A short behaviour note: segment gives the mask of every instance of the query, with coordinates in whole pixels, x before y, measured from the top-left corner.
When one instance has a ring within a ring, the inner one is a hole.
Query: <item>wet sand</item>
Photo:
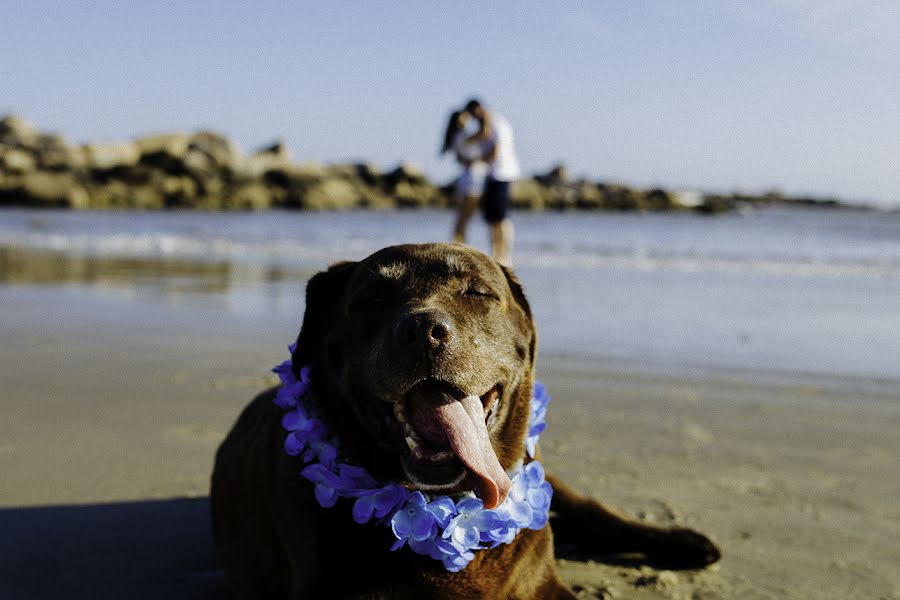
[[[283,359],[294,329],[284,323],[240,318],[225,312],[200,314],[176,305],[106,295],[99,299],[83,288],[0,287],[0,533],[0,598],[221,598],[223,581],[213,554],[205,507],[214,449],[245,402],[272,379],[267,368]],[[540,358],[540,375],[553,396],[543,447],[546,465],[583,490],[649,521],[694,526],[720,543],[725,557],[719,565],[700,572],[670,572],[568,556],[559,560],[564,578],[586,598],[659,598],[705,600],[720,598],[897,598],[900,594],[900,478],[900,391],[894,383],[742,372],[645,372],[634,366],[578,364],[548,356]]]

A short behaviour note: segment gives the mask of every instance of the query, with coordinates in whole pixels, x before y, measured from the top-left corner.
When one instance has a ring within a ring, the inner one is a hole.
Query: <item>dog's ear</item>
[[[527,320],[527,328],[529,329],[531,337],[529,344],[529,352],[532,362],[535,360],[537,337],[530,306],[520,283],[515,275],[510,268],[500,265],[511,291],[514,299],[523,311]]]
[[[501,268],[507,280],[509,286],[516,301],[525,312],[530,319],[532,315],[529,304],[520,283],[515,275],[510,268],[500,265]]]
[[[292,357],[292,369],[297,377],[302,366],[310,364],[317,353],[321,351],[325,330],[334,321],[327,316],[338,305],[338,299],[345,289],[357,263],[344,261],[334,264],[328,269],[313,276],[308,282],[306,288],[306,303],[302,327],[299,333]]]

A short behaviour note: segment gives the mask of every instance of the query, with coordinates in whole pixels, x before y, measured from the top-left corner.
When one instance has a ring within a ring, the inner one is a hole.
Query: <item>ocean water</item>
[[[782,207],[711,217],[681,214],[515,213],[515,268],[535,311],[542,357],[664,368],[752,370],[859,378],[900,383],[900,214]],[[447,240],[454,216],[448,211],[410,211],[323,213],[270,212],[262,213],[108,213],[0,210],[0,290],[52,290],[122,303],[138,302],[172,310],[202,311],[212,323],[218,315],[299,325],[305,280],[334,261],[359,259],[384,246],[399,243]],[[469,232],[473,245],[487,251],[487,228],[475,219]]]

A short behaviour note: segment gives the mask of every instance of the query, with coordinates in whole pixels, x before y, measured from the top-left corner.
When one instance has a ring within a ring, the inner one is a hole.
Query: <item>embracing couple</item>
[[[513,237],[513,226],[508,217],[510,186],[511,182],[520,177],[520,167],[515,153],[512,128],[504,117],[495,111],[487,108],[478,99],[472,99],[460,110],[453,112],[448,123],[441,153],[453,152],[463,170],[455,185],[455,199],[459,208],[454,233],[454,241],[465,242],[465,234],[468,223],[478,204],[490,228],[492,254],[499,263],[507,266],[511,265],[511,252]]]

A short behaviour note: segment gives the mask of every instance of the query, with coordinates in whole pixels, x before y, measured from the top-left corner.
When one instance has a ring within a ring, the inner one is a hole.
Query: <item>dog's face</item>
[[[473,489],[489,508],[502,502],[511,486],[506,471],[524,457],[524,442],[529,414],[536,338],[528,304],[514,276],[482,253],[459,244],[431,244],[388,247],[357,263],[341,263],[314,277],[307,286],[307,308],[294,359],[295,368],[312,363],[312,383],[323,412],[347,451],[372,472],[401,481],[412,488],[435,493],[452,493]]]

